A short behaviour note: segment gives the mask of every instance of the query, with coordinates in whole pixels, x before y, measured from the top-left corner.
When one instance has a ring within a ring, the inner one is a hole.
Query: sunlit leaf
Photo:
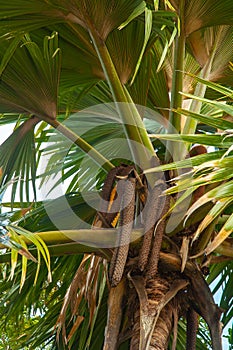
[[[21,236],[26,238],[35,245],[38,250],[39,254],[41,254],[43,257],[47,267],[48,271],[48,280],[51,281],[50,261],[50,255],[47,247],[44,242],[40,237],[36,236],[32,233],[24,229],[19,227],[20,226],[15,226],[11,224],[11,225],[8,226],[10,230],[12,230],[16,234],[21,235]],[[40,259],[38,256],[39,260],[38,261],[38,266],[40,262]]]
[[[121,24],[118,28],[120,30],[122,29],[130,23],[133,19],[137,17],[141,14],[146,10],[146,4],[143,0],[138,6],[138,7],[135,8],[132,13],[125,22]]]
[[[223,95],[223,99],[226,95],[226,97],[232,98],[233,94],[233,91],[230,89],[222,85],[215,83],[212,82],[208,80],[204,79],[201,78],[190,73],[185,73],[193,77],[194,79],[195,80],[203,84],[204,84],[213,90],[217,91],[218,92]]]
[[[177,112],[178,113],[195,119],[203,123],[218,129],[223,130],[232,129],[233,127],[233,123],[229,121],[222,119],[215,118],[205,115],[191,112],[191,111],[184,109],[178,109]],[[227,110],[231,110],[231,114],[232,112],[233,114],[232,109],[230,106],[227,106],[222,103],[218,102],[219,103],[216,102],[216,107],[217,109],[222,108],[224,111],[225,107]],[[215,104],[215,102],[212,103],[210,102],[211,106]],[[192,97],[193,99],[193,95],[189,95],[191,99]],[[199,100],[198,96],[197,99],[198,100]]]
[[[193,237],[193,241],[194,241],[199,237],[200,233],[218,217],[223,211],[227,206],[233,202],[233,198],[229,198],[225,199],[222,199],[215,204],[204,219],[200,224],[197,229]]]
[[[188,168],[189,172],[191,170],[190,168],[194,167],[203,166],[201,167],[215,166],[215,161],[216,159],[218,165],[218,159],[224,155],[224,151],[219,151],[215,152],[212,152],[195,156],[196,157],[189,158],[175,162],[167,164],[162,165],[154,168],[147,169],[143,172],[146,174],[152,172],[156,172],[169,170],[176,169],[176,170],[184,168]],[[171,139],[175,140],[179,139],[180,141],[181,137],[181,136],[176,137],[176,135],[171,135]],[[163,134],[162,137],[160,134],[159,138],[163,138]],[[205,162],[209,162],[210,163],[205,163]],[[166,134],[164,137],[166,138]],[[168,137],[169,139],[169,134]]]
[[[228,139],[224,134],[219,135],[213,134],[214,135],[208,134],[181,134],[183,135],[177,134],[151,134],[150,137],[152,138],[156,138],[166,140],[170,140],[180,142],[186,141],[195,144],[199,144],[208,145],[221,148],[227,148],[231,146],[232,142],[233,136],[228,135]]]
[[[219,246],[233,231],[233,214],[232,214],[227,221],[220,231],[214,239],[208,246],[205,251],[205,252],[207,255],[209,254]]]
[[[204,98],[203,98],[189,94],[184,93],[183,95],[184,95],[189,98],[192,98],[199,101],[209,104],[213,106],[217,109],[221,109],[222,110],[228,114],[232,116],[233,116],[233,110],[232,106],[229,105],[223,102],[214,101]],[[223,122],[224,124],[224,121]]]
[[[220,200],[224,198],[224,200],[227,200],[227,198],[231,199],[233,199],[228,197],[232,197],[232,193],[233,183],[232,181],[227,182],[229,183],[224,183],[211,190],[198,199],[189,209],[187,212],[187,217],[189,216],[196,210],[201,206],[208,202],[213,200],[214,201]]]

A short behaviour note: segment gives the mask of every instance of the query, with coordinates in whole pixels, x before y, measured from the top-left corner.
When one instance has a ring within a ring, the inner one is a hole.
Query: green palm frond
[[[15,124],[17,124],[21,121],[24,121],[28,119],[28,116],[24,114],[9,113],[5,113],[0,115],[0,125],[4,125],[2,126],[9,124],[14,124],[10,126],[12,129],[13,131]]]
[[[216,199],[224,198],[224,196],[231,196],[230,192],[232,184],[231,177],[232,179],[232,156],[228,157],[214,160],[207,161],[206,163],[202,163],[194,167],[189,173],[181,175],[180,177],[173,180],[177,180],[177,186],[170,189],[167,191],[173,193],[179,191],[188,190],[192,186],[196,187],[204,185],[217,184],[217,187],[210,189],[210,191],[205,194],[206,201]],[[188,167],[192,166],[192,160],[186,160],[178,163],[178,167]],[[175,169],[175,164],[170,166],[164,167],[166,170],[171,169]],[[220,153],[214,153],[213,158],[218,157]],[[196,159],[197,163],[202,159],[197,156]],[[198,200],[194,205],[195,209],[198,204]],[[229,181],[226,183],[221,183],[226,180]],[[195,163],[195,158],[193,158],[193,159]],[[210,156],[211,159],[211,153]]]
[[[72,348],[76,346],[74,340],[78,338],[79,348],[84,349],[86,343],[90,344],[91,349],[97,341],[98,347],[93,349],[101,349],[105,325],[106,323],[107,291],[105,287],[104,270],[101,265],[96,264],[98,278],[90,279],[87,274],[87,270],[82,268],[82,256],[51,258],[51,266],[53,273],[53,281],[49,284],[44,284],[45,270],[41,269],[38,276],[38,280],[32,291],[29,287],[33,282],[35,270],[33,263],[28,262],[28,267],[27,276],[19,298],[18,294],[20,286],[20,269],[15,271],[14,283],[8,280],[4,285],[4,289],[7,293],[1,293],[0,305],[8,303],[9,297],[14,305],[14,312],[9,308],[4,310],[6,318],[15,322],[20,319],[20,316],[25,306],[33,305],[34,311],[40,312],[41,317],[37,319],[33,325],[24,331],[23,344],[35,348],[43,343],[53,344],[53,349],[57,348],[56,339],[54,328],[60,316],[63,300],[66,300],[69,293],[75,294],[74,286],[75,276],[79,270],[79,277],[87,278],[94,285],[93,292],[87,287],[82,303],[78,305],[78,297],[76,303],[71,303],[71,308],[69,305],[64,316],[64,321],[66,325],[67,336],[70,335],[69,344]],[[84,320],[77,329],[76,312],[81,316],[85,316]],[[76,279],[76,291],[82,293],[80,281]],[[62,334],[60,334],[59,339],[60,346],[64,349]],[[87,302],[93,304],[94,308],[89,312],[87,306]],[[73,286],[70,290],[70,284],[73,279]],[[46,305],[45,307],[43,301],[46,298]],[[90,261],[86,260],[88,268]],[[97,329],[92,326],[97,325]],[[0,289],[2,292],[3,284]],[[96,297],[93,293],[97,293]],[[74,309],[78,306],[78,310]]]
[[[3,57],[1,61],[0,70],[0,76],[4,70],[9,62],[13,56],[17,48],[20,44],[23,36],[16,36],[11,42],[7,49],[6,50]]]
[[[134,73],[137,64],[144,44],[145,31],[144,24],[139,21],[134,21],[121,30],[120,31],[117,29],[111,33],[106,42],[107,46],[113,62],[115,66],[121,82],[125,84]],[[137,38],[137,43],[135,46],[135,34]]]
[[[167,74],[170,66],[166,64],[164,69],[157,72],[158,65],[162,54],[161,49],[162,49],[159,41],[154,47],[151,52],[150,62],[151,68],[151,72],[149,72],[150,76],[150,85],[148,91],[149,99],[148,103],[150,107],[154,109],[156,107],[161,115],[168,119],[170,104],[169,91],[169,79],[170,73]]]
[[[221,296],[220,300],[220,304],[224,311],[223,315],[222,320],[224,327],[232,320],[233,314],[233,303],[231,289],[232,291],[232,279],[227,276],[231,276],[233,266],[231,262],[221,262],[217,264],[213,264],[211,267],[210,274],[208,277],[208,282],[213,284],[213,292],[216,296],[218,292]],[[221,287],[224,286],[224,288]]]
[[[9,232],[14,233],[14,235],[13,239],[18,235],[25,238],[36,246],[38,255],[38,262],[41,262],[40,261],[40,255],[42,255],[48,270],[48,280],[51,281],[50,259],[50,255],[47,247],[43,240],[38,236],[36,236],[32,233],[31,232],[17,226],[13,225],[10,225],[6,227],[11,231]],[[40,264],[38,263],[38,267],[35,279],[35,284],[37,279],[40,267]]]
[[[4,186],[12,182],[12,194],[11,199],[13,204],[18,186],[19,188],[20,199],[22,203],[25,199],[28,203],[33,200],[30,195],[30,187],[34,193],[34,198],[36,198],[36,189],[35,185],[36,175],[36,155],[35,151],[34,128],[38,121],[36,117],[29,119],[19,126],[13,133],[0,147],[0,165],[2,172],[1,186]]]
[[[66,111],[66,118],[73,114],[91,107],[92,106],[97,105],[103,103],[112,103],[112,95],[108,86],[105,81],[99,81],[97,84],[93,83],[90,85],[88,84],[80,87],[76,86],[72,89],[66,90],[63,93],[60,98],[60,108],[61,112]]]
[[[53,279],[50,284],[45,283],[47,271],[44,261],[41,261],[42,266],[39,272],[38,279],[36,284],[32,289],[31,286],[33,285],[36,271],[36,264],[29,261],[27,265],[27,273],[24,285],[21,290],[20,297],[19,299],[20,282],[22,271],[22,266],[20,266],[15,270],[14,281],[7,280],[10,268],[7,269],[4,283],[0,285],[1,295],[0,306],[2,306],[10,301],[12,306],[8,308],[0,308],[3,310],[7,320],[11,320],[16,323],[20,322],[21,316],[27,307],[32,312],[37,312],[42,316],[35,321],[35,324],[27,329],[24,329],[24,346],[30,345],[34,348],[44,342],[53,342],[54,346],[56,346],[55,335],[53,331],[57,319],[62,305],[62,301],[69,286],[70,282],[76,271],[83,257],[74,256],[76,257],[71,257],[53,258],[51,261],[51,269],[53,272]],[[48,316],[50,320],[49,324],[44,318],[45,312],[48,312]],[[4,327],[4,320],[2,319],[3,323],[0,325]],[[46,300],[47,307],[44,303],[43,300]]]
[[[223,85],[217,84],[219,83],[214,83],[208,80],[204,79],[201,78],[194,75],[191,76],[197,81],[203,84],[204,84],[212,90],[216,91],[217,92],[221,95],[221,98],[223,101],[229,99],[229,100],[232,99],[233,95],[233,93],[232,89]],[[191,75],[190,73],[186,73],[186,74],[190,74]]]
[[[42,175],[42,187],[48,177],[60,173],[60,178],[54,182],[54,187],[69,179],[69,185],[66,192],[72,192],[78,190],[94,189],[96,182],[101,183],[105,174],[97,169],[95,162],[81,151],[74,145],[70,145],[70,141],[63,136],[61,136],[55,131],[48,130],[47,133],[50,137],[48,147],[44,142],[43,154],[52,154],[47,164],[45,171]],[[99,106],[101,112],[97,112],[93,108],[85,110],[76,114],[72,115],[69,119],[64,122],[67,127],[74,132],[79,132],[89,144],[97,150],[107,159],[111,160],[116,165],[118,165],[117,160],[124,154],[126,160],[131,158],[131,154],[127,143],[122,125],[118,120],[114,120],[117,116],[113,105]],[[112,147],[112,140],[115,139],[116,147]],[[113,115],[110,119],[107,114],[108,112]],[[92,173],[86,170],[92,168]],[[96,172],[96,178],[92,175]],[[103,114],[99,118],[99,113]],[[83,176],[84,172],[87,175]]]
[[[113,0],[109,1],[105,0],[101,0],[101,6],[97,7],[93,2],[86,0],[78,1],[74,0],[70,1],[65,0],[45,1],[31,1],[30,5],[24,0],[19,1],[12,1],[9,7],[4,4],[0,5],[0,10],[2,22],[2,30],[5,32],[20,30],[25,32],[50,25],[52,23],[67,21],[77,23],[87,29],[93,24],[102,39],[105,39],[112,30],[122,24],[132,13],[138,7],[143,10],[144,6],[144,2],[140,0],[134,1],[128,1],[124,0],[118,1]]]
[[[231,0],[221,0],[216,3],[210,0],[203,2],[202,0],[194,1],[187,1],[185,5],[184,18],[185,28],[185,32],[187,36],[196,31],[204,27],[215,26],[223,24],[225,25],[229,24],[230,26],[232,23],[232,19],[231,14],[233,9],[233,5]],[[171,2],[178,12],[180,2],[177,0],[172,0]],[[218,14],[221,13],[221,16]]]
[[[11,249],[11,272],[9,278],[13,281],[18,261],[18,255],[20,254],[22,258],[22,267],[20,285],[20,292],[26,280],[27,269],[27,265],[28,259],[32,261],[37,264],[37,270],[35,275],[34,284],[36,284],[39,272],[41,265],[41,254],[45,262],[48,270],[48,280],[51,281],[50,261],[50,257],[48,249],[42,239],[38,236],[33,235],[32,233],[24,229],[14,225],[10,223],[6,224],[6,220],[1,222],[1,231],[1,235],[0,240],[3,248]],[[31,254],[25,241],[25,237],[29,243],[33,243],[35,245],[37,252],[37,259]]]
[[[134,81],[128,88],[130,94],[135,104],[141,106],[146,106],[149,101],[148,102],[149,95],[148,97],[149,92],[150,82],[152,71],[152,61],[150,53],[149,55],[145,55],[140,63],[140,66]]]
[[[1,111],[6,112],[8,111],[22,113],[33,114],[41,118],[50,118],[55,119],[57,112],[57,99],[60,69],[60,52],[58,46],[57,35],[56,33],[49,37],[45,37],[43,51],[26,36],[21,45],[15,52],[12,58],[2,73],[0,85],[0,93]],[[8,45],[6,40],[5,45]]]
[[[98,10],[96,6],[93,2],[88,0],[84,0],[80,1],[74,0],[70,1],[64,0],[56,0],[50,2],[57,8],[64,13],[64,20],[67,17],[68,20],[79,24],[88,30],[93,26],[98,33],[98,34],[104,41],[111,31],[119,26],[131,16],[134,10],[138,14],[137,6],[139,9],[139,13],[144,10],[145,5],[142,0],[133,1],[119,0],[121,1],[111,0],[109,1],[105,0],[101,0],[101,5]]]
[[[51,22],[61,22],[61,14],[45,1],[41,0],[37,1],[30,1],[30,3],[24,0],[22,1],[13,0],[9,6],[6,4],[1,3],[0,11],[1,15],[0,16],[2,23],[0,34],[4,36],[7,34],[8,37],[12,35],[12,32],[17,33],[19,32],[24,33],[51,24]]]
[[[52,29],[58,32],[59,40],[59,46],[62,52],[62,60],[61,65],[62,65],[60,81],[60,91],[71,89],[73,89],[77,86],[98,82],[100,79],[104,79],[104,75],[97,55],[86,30],[81,27],[71,27],[66,22],[58,25],[54,25]],[[32,39],[41,46],[43,43],[44,37],[50,35],[51,31],[49,27],[36,32],[31,33]]]
[[[114,0],[111,3],[103,1],[103,12],[102,14],[93,7],[95,14],[91,20],[94,26],[99,26],[98,22],[101,17],[101,27],[100,31],[106,32],[103,36],[107,38],[108,34],[113,31],[113,35],[108,38],[108,46],[118,45],[118,55],[114,55],[116,48],[112,50],[114,64],[117,63],[119,75],[125,80],[131,71],[131,74],[141,54],[141,50],[144,39],[144,20],[138,20],[133,23],[128,24],[124,29],[118,30],[117,28],[126,15],[130,16],[133,9],[142,9],[138,13],[142,12],[145,7],[144,1],[132,2],[128,2],[124,1],[118,2],[114,5]],[[93,46],[90,41],[89,36],[85,29],[75,24],[70,25],[70,19],[72,23],[72,18],[69,18],[64,15],[64,23],[54,24],[52,28],[58,31],[61,38],[60,46],[63,51],[63,73],[60,80],[65,84],[69,81],[71,87],[71,81],[73,86],[80,83],[80,77],[84,83],[93,78],[96,80],[104,78],[103,72]],[[166,23],[168,27],[174,27],[172,14],[162,11],[158,14],[153,12],[153,25],[152,29],[153,35],[151,35],[150,44],[154,41],[157,36],[163,36],[162,26]],[[46,22],[49,15],[51,16],[51,25],[53,22],[53,15],[59,17],[58,12],[64,10],[66,14],[69,7],[71,12],[75,9],[74,5],[64,1],[59,5],[54,2],[54,9],[57,5],[59,9],[54,11],[51,9],[44,13],[45,23],[43,27],[48,26]],[[112,13],[111,19],[108,17],[105,30],[102,18],[110,8],[112,8],[114,13],[117,13],[118,18]],[[85,13],[85,1],[81,4],[75,4],[78,6],[76,15],[78,17],[87,16],[81,12]],[[138,53],[131,56],[132,60],[128,60],[126,54],[131,54],[131,47],[137,48]],[[137,41],[136,46],[132,30],[137,28],[137,37],[141,39]],[[50,35],[50,30],[42,29],[41,34],[44,30],[44,36]],[[92,5],[87,2],[89,7],[88,16],[92,17],[91,12]],[[41,35],[34,31],[31,37],[36,38]],[[116,11],[123,11],[120,16]],[[29,15],[30,9],[25,14],[25,16]],[[11,24],[14,28],[14,21],[10,21]],[[88,25],[81,21],[84,27]],[[18,19],[16,25],[22,20]],[[32,30],[29,24],[28,30]],[[123,68],[123,66],[125,71],[121,72]],[[77,77],[74,75],[77,71]],[[79,65],[76,64],[78,59]]]
[[[195,113],[191,111],[185,109],[179,108],[178,110],[177,108],[177,113],[190,117],[202,123],[215,128],[217,129],[224,130],[232,129],[233,123],[229,121],[223,119],[210,117],[208,115],[204,115],[200,113]],[[222,107],[222,110],[227,111],[226,113],[230,112],[232,115],[232,109],[231,107],[226,105],[226,106],[222,103],[218,102],[214,102],[210,100],[204,99],[202,99],[202,101],[210,104],[211,105],[215,106],[217,110],[221,109]],[[195,96],[191,95],[185,94],[185,96],[196,98]],[[200,100],[198,97],[196,99]]]
[[[219,82],[231,85],[231,81],[232,73],[229,67],[229,63],[232,59],[232,49],[231,51],[233,34],[232,30],[232,26],[216,26],[214,27],[206,28],[199,31],[193,33],[188,39],[188,43],[190,47],[192,53],[197,61],[200,65],[202,67],[206,66],[210,61],[211,63],[210,71],[208,79],[211,81]]]
[[[91,224],[95,214],[98,207],[98,199],[95,194],[94,194],[90,193],[85,193],[83,197],[80,193],[70,193],[52,200],[47,200],[42,203],[38,203],[38,207],[27,213],[26,217],[19,221],[19,225],[24,228],[33,232],[52,231],[57,231],[56,222],[62,224],[61,228],[65,230],[66,229],[75,229],[88,228]],[[64,208],[62,204],[64,200],[68,202],[68,208]],[[77,216],[81,221],[74,220],[73,211]],[[88,205],[88,203],[92,203],[92,206]],[[87,223],[86,227],[84,223]],[[72,209],[70,212],[70,208]]]
[[[216,148],[221,148],[226,149],[232,145],[232,137],[226,137],[226,135],[222,134],[217,135],[215,134],[209,134],[205,133],[207,134],[194,134],[196,135],[190,134],[189,135],[185,134],[181,135],[177,134],[151,134],[150,137],[159,139],[176,141],[179,142],[184,143],[182,142],[187,142],[191,144],[201,144],[215,147]],[[203,161],[204,159],[206,157],[203,157]]]
[[[224,156],[225,152],[226,151],[222,150],[220,151],[212,152],[199,155],[198,155],[194,157],[179,161],[167,164],[162,165],[157,167],[148,169],[143,172],[146,173],[163,171],[179,169],[184,169],[188,168],[189,174],[184,174],[180,177],[186,179],[190,174],[190,178],[191,180],[191,175],[195,171],[191,168],[201,166],[207,162],[213,166],[215,159],[218,163],[220,157]],[[175,141],[179,138],[172,135],[171,134],[171,139]],[[190,140],[191,140],[191,136],[190,138],[187,136],[189,141]],[[195,136],[192,140],[197,140],[196,139]],[[164,137],[166,138],[166,136],[160,136],[161,138]],[[169,191],[172,191],[172,188],[170,188]],[[170,138],[170,135],[168,135],[168,138]],[[181,142],[180,137],[179,140]]]

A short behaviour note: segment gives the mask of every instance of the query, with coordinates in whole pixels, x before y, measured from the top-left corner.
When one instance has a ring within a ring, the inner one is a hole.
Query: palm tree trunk
[[[174,306],[172,302],[170,302],[161,312],[160,316],[158,320],[152,336],[149,349],[152,350],[166,350],[168,345],[169,338],[172,331],[173,323]]]
[[[152,333],[150,337],[148,349],[153,350],[166,350],[168,345],[169,338],[172,331],[174,315],[177,314],[177,310],[179,307],[178,303],[176,303],[172,300],[163,308],[155,325],[154,330],[152,326]],[[146,290],[148,301],[147,315],[144,314],[144,319],[154,320],[157,314],[159,305],[166,294],[169,291],[171,283],[171,279],[167,277],[155,276],[157,277],[146,282]],[[130,350],[134,350],[139,349],[139,345],[142,340],[140,337],[140,330],[142,326],[140,322],[140,316],[142,316],[142,310],[140,310],[139,305],[134,314],[134,322],[133,335],[131,341],[131,345]]]

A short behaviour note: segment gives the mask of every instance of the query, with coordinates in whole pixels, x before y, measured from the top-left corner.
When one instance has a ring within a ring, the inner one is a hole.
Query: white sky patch
[[[11,124],[7,125],[1,125],[0,128],[0,145],[9,137],[13,130],[14,126],[14,124]]]

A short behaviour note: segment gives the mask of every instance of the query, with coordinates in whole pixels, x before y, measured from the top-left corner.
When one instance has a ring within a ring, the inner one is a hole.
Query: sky
[[[10,125],[12,124],[8,125],[3,125],[5,126],[0,125],[0,144],[2,144],[11,133],[13,129],[14,125]]]

